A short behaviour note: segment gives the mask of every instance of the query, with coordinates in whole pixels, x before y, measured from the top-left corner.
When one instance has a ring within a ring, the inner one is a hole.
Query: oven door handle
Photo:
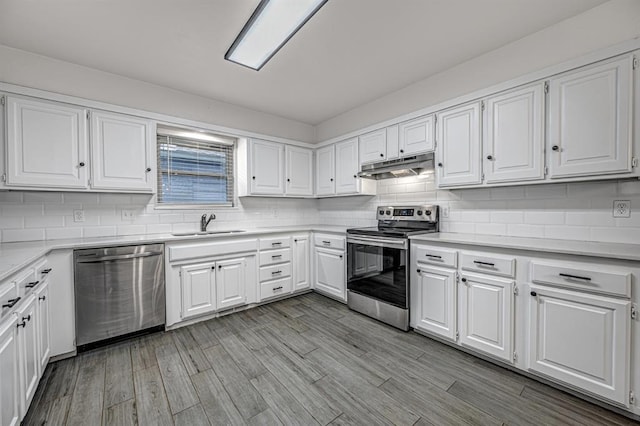
[[[379,237],[381,238],[369,238],[357,236],[347,236],[347,243],[359,244],[378,247],[398,249],[405,250],[408,248],[408,241],[401,239],[394,239]]]

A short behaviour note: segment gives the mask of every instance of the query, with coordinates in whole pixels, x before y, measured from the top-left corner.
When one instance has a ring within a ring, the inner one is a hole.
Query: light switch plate
[[[613,203],[613,217],[618,218],[629,218],[631,213],[631,207],[630,200],[615,200]]]
[[[129,209],[122,209],[121,212],[121,219],[125,221],[130,221],[134,219],[135,215],[135,210]]]
[[[442,206],[441,213],[443,218],[449,218],[450,212],[450,208],[447,206]]]

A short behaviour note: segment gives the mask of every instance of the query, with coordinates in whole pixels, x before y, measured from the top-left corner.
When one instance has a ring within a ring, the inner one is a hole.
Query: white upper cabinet
[[[251,166],[250,171],[250,185],[252,194],[274,195],[280,195],[284,194],[284,145],[279,143],[255,139],[250,144],[251,155],[250,162]]]
[[[331,145],[321,148],[316,151],[316,195],[329,195],[334,194],[336,189],[334,175],[335,177],[335,145]]]
[[[153,185],[152,172],[155,170],[153,148],[155,138],[154,127],[150,121],[135,117],[100,111],[93,111],[91,115],[92,181],[91,186],[97,189],[153,191]]]
[[[434,150],[434,139],[433,116],[425,116],[405,122],[399,124],[399,151],[398,156],[401,157]]]
[[[437,139],[438,143],[437,158],[437,168],[438,186],[443,187],[476,184],[481,183],[481,149],[480,145],[481,131],[481,105],[479,101],[441,112],[437,116]]]
[[[11,186],[51,187],[87,189],[88,185],[88,161],[87,110],[80,107],[27,98],[6,96],[7,120],[7,140],[6,153],[7,157],[6,184]]]
[[[387,157],[387,130],[384,128],[359,136],[360,163],[370,163],[385,160]]]
[[[632,104],[632,76],[633,58],[629,55],[613,61],[581,69],[560,76],[549,81],[549,99],[548,144],[550,177],[555,178],[614,173],[631,172],[632,122],[633,113]]]
[[[544,84],[540,83],[532,86],[490,97],[486,101],[484,129],[484,170],[487,183],[508,182],[544,179]]]
[[[358,192],[359,180],[356,175],[359,171],[358,152],[358,139],[354,138],[335,144],[336,183],[335,188],[337,194],[354,193]]]
[[[386,159],[390,159],[397,158],[402,155],[400,153],[399,129],[399,125],[394,125],[386,127]]]
[[[309,196],[313,195],[313,151],[309,149],[286,145],[285,150],[286,177],[285,194],[290,195]]]

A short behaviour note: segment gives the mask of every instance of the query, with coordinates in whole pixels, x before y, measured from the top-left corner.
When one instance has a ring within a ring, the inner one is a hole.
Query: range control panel
[[[422,205],[420,206],[379,206],[377,209],[377,219],[386,221],[391,220],[412,220],[421,221],[438,222],[438,206],[434,205]]]

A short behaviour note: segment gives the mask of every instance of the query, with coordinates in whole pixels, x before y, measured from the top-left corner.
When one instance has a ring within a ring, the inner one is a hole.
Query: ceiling
[[[259,2],[254,0],[0,0],[0,44],[269,113],[314,125],[375,99],[601,4],[601,0],[330,0],[260,72],[253,71],[224,60],[224,54]]]

